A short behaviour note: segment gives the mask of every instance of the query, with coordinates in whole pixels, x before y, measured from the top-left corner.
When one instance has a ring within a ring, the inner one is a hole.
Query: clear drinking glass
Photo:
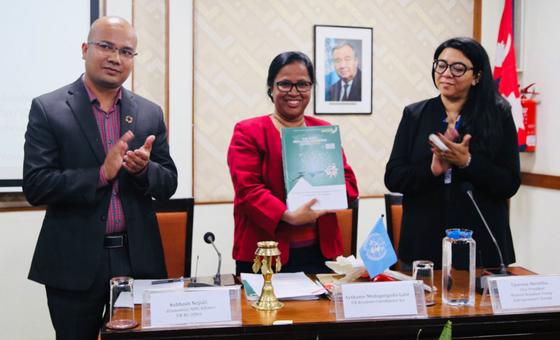
[[[425,302],[428,307],[435,304],[434,292],[433,288],[434,276],[434,265],[432,261],[424,260],[418,260],[413,262],[413,279],[423,281],[423,283],[431,288],[429,291],[424,288],[425,296]]]
[[[127,329],[136,327],[138,323],[134,318],[134,310],[133,287],[134,279],[130,277],[121,276],[119,277],[115,277],[110,280],[110,319],[106,326],[112,329]]]

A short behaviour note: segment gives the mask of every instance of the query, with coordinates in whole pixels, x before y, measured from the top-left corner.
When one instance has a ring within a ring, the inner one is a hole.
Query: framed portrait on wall
[[[339,114],[343,115],[350,114],[372,114],[372,104],[373,28],[369,27],[360,27],[338,26],[314,25],[314,61],[316,72],[316,83],[314,95],[315,114]]]

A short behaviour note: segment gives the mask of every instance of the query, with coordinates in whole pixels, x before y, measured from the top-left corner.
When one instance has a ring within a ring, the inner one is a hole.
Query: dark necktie
[[[345,83],[343,86],[344,88],[342,98],[341,100],[343,101],[347,101],[348,99],[348,90],[349,84]]]

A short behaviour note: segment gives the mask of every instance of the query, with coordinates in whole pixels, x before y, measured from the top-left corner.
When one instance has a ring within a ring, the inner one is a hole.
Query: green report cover
[[[318,201],[313,207],[314,210],[333,209],[347,209],[347,200],[339,126],[332,126],[321,126],[294,128],[285,128],[281,129],[282,141],[283,171],[287,195],[287,206],[290,211],[294,210],[315,197]]]

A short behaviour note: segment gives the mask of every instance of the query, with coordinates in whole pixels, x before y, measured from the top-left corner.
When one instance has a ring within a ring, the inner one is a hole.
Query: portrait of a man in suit
[[[349,41],[344,41],[333,47],[331,56],[333,65],[339,80],[330,86],[326,94],[326,101],[361,101],[361,71],[359,67],[359,58],[353,45]]]

